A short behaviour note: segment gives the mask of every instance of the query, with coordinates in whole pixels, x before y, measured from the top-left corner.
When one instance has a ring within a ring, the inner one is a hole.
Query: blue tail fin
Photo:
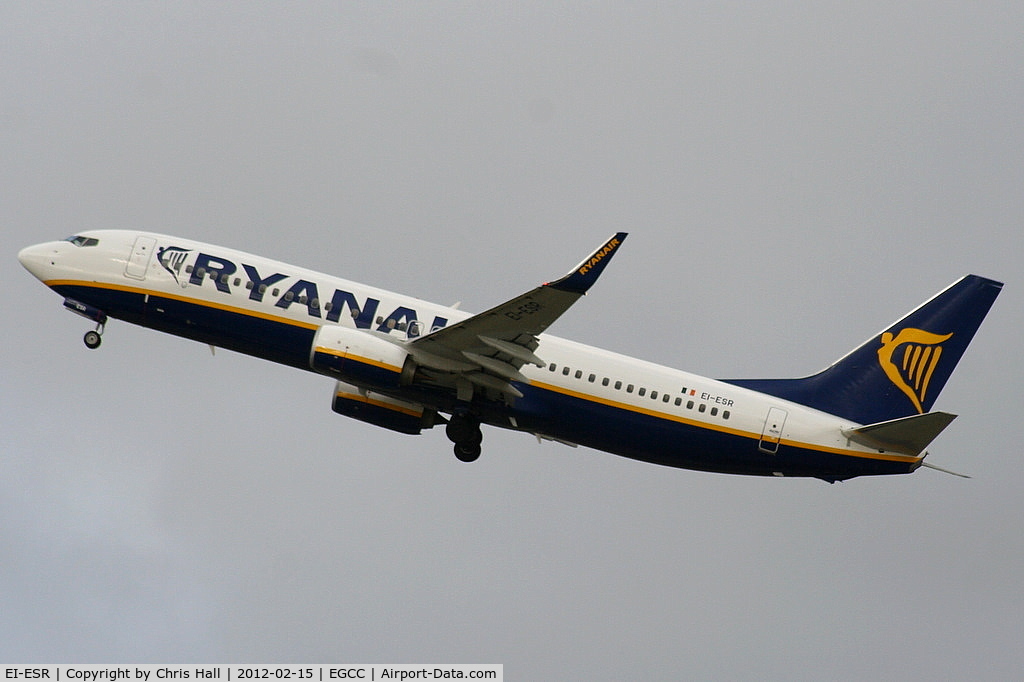
[[[966,349],[1001,289],[1003,283],[969,274],[946,289],[818,374],[800,379],[732,380],[728,382],[827,412],[861,424],[870,424],[928,412]]]

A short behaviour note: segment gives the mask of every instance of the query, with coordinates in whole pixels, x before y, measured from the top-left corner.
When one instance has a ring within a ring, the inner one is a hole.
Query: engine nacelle
[[[415,366],[405,349],[385,339],[376,336],[369,332],[338,326],[321,326],[316,334],[311,349],[310,364],[315,371],[361,386],[396,388],[410,384]]]
[[[363,390],[339,381],[336,385],[332,408],[335,412],[368,423],[402,433],[416,435],[423,429],[433,427],[439,420],[436,412],[421,405],[398,400],[370,391]]]

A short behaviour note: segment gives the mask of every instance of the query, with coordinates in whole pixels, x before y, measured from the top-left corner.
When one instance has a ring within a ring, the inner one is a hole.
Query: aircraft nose
[[[30,246],[23,249],[18,253],[18,260],[31,274],[42,281],[46,281],[48,271],[56,265],[56,260],[57,250],[52,243],[47,243]]]

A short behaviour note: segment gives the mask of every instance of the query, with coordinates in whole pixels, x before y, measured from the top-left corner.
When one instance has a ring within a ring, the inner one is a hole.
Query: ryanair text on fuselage
[[[329,300],[322,300],[317,282],[298,278],[285,289],[286,281],[293,277],[283,273],[261,274],[255,266],[244,263],[237,264],[225,258],[200,252],[192,265],[188,283],[200,287],[205,280],[212,281],[218,290],[227,294],[232,294],[232,277],[239,273],[239,264],[247,278],[248,299],[263,303],[267,294],[277,298],[275,307],[288,311],[293,304],[303,306],[310,317],[338,323],[346,307],[357,328],[389,333],[395,329],[406,332],[410,338],[447,326],[448,319],[435,315],[428,329],[422,322],[416,309],[399,305],[387,316],[377,316],[381,301],[368,296],[361,305],[353,293],[335,287]],[[171,253],[181,253],[176,247],[161,249],[159,261],[176,279],[185,259],[167,257]]]

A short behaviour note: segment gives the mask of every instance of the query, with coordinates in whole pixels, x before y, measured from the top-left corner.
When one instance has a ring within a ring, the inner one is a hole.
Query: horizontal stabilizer
[[[849,429],[843,432],[850,440],[866,446],[913,456],[919,455],[958,415],[942,412],[931,412]]]

